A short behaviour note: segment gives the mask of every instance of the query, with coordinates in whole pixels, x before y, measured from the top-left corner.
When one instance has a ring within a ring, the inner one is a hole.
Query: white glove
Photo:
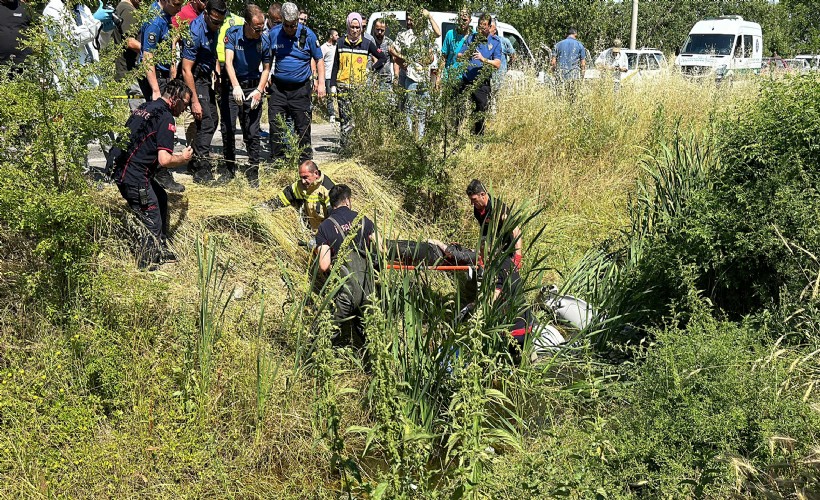
[[[250,106],[251,110],[255,110],[261,103],[261,93],[258,89],[254,89],[250,94],[245,100],[250,100]],[[256,96],[260,96],[259,99],[255,99]]]
[[[330,91],[331,94],[336,94],[337,92],[337,87],[335,86],[331,86]]]
[[[237,86],[234,86],[232,92],[233,97],[237,104],[242,105],[245,98],[244,92],[242,91],[241,87]]]

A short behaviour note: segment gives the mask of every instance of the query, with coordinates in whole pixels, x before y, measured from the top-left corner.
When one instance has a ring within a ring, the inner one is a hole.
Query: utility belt
[[[311,83],[313,81],[310,79],[306,80],[303,82],[287,82],[273,77],[273,85],[277,87],[278,89],[286,91],[290,91],[299,89]]]
[[[260,78],[254,78],[252,79],[238,80],[239,86],[243,89],[258,88],[260,82]]]
[[[213,73],[213,69],[204,69],[201,65],[197,64],[193,70],[193,74],[195,78],[202,79],[210,80]]]

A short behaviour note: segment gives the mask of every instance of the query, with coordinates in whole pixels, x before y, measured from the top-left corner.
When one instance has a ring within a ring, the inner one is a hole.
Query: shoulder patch
[[[168,130],[174,133],[176,133],[176,127],[174,123],[169,123],[168,126]]]
[[[148,34],[148,42],[152,44],[156,43],[157,41],[157,37],[156,33],[152,32],[151,32],[149,33]]]

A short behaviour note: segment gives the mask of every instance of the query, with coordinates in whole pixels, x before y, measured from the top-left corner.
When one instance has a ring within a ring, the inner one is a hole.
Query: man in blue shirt
[[[272,161],[285,159],[286,129],[283,125],[285,117],[292,118],[300,149],[299,164],[312,158],[311,136],[313,77],[310,61],[315,61],[318,81],[316,88],[320,99],[325,98],[325,72],[323,56],[318,39],[311,29],[298,21],[299,11],[295,4],[287,2],[280,8],[284,23],[270,30],[269,37],[275,68],[268,105],[268,114],[271,130],[269,137]]]
[[[579,83],[583,78],[586,67],[586,50],[582,43],[577,40],[577,30],[574,28],[569,28],[567,32],[567,38],[557,43],[555,47],[551,61],[551,66],[557,81],[564,85],[564,91],[568,93],[571,100],[574,100]]]
[[[484,12],[479,18],[478,27],[478,32],[470,35],[464,42],[458,56],[459,61],[466,61],[466,67],[462,79],[461,91],[463,92],[469,88],[471,92],[470,97],[474,104],[477,115],[473,129],[473,134],[480,135],[484,134],[485,114],[488,108],[491,90],[490,85],[492,73],[500,68],[502,55],[501,48],[501,42],[497,36],[491,34],[492,17]],[[490,68],[489,72],[483,70],[485,65]]]
[[[260,148],[260,120],[262,108],[261,103],[270,70],[271,58],[269,38],[262,35],[265,23],[265,15],[258,6],[250,4],[245,7],[244,17],[245,21],[244,26],[234,26],[227,31],[225,39],[225,65],[226,75],[232,91],[228,102],[230,115],[228,133],[229,138],[233,139],[235,134],[234,125],[238,116],[245,145],[248,152],[250,167],[245,173],[249,183],[254,187],[258,187],[258,168]],[[223,149],[229,176],[234,177],[236,172],[235,149],[226,145]]]
[[[154,17],[142,26],[138,36],[141,46],[141,54],[143,61],[151,62],[158,47],[168,36],[173,17],[179,12],[182,6],[182,0],[159,0],[150,7],[150,15]],[[148,64],[145,76],[139,80],[138,84],[146,101],[150,102],[159,99],[163,88],[173,76],[170,62],[159,61],[155,64]],[[170,170],[162,169],[155,176],[156,181],[167,190],[173,192],[183,192],[186,188],[181,184],[176,182]]]
[[[194,182],[207,183],[213,181],[212,167],[209,159],[211,143],[215,131],[218,114],[213,82],[213,74],[218,80],[217,63],[217,41],[219,29],[224,22],[227,11],[227,7],[224,0],[208,0],[205,11],[190,24],[190,39],[185,41],[182,52],[182,71],[184,80],[193,93],[191,110],[196,122],[196,136],[193,146],[195,158],[189,165],[189,169],[192,173]]]

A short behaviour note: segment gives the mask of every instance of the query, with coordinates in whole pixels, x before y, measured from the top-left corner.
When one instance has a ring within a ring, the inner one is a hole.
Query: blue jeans
[[[429,95],[426,86],[405,77],[400,80],[405,91],[404,95],[405,99],[405,110],[407,114],[407,122],[408,130],[412,133],[414,132],[413,123],[414,116],[418,125],[418,137],[423,137],[425,130],[425,120],[426,106]]]

